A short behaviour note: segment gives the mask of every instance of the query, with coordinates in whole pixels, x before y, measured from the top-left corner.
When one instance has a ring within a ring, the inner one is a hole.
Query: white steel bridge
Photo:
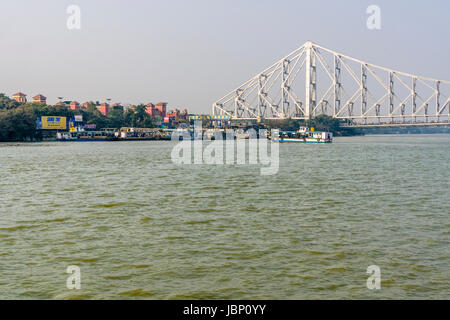
[[[450,121],[450,81],[434,79],[402,72],[368,63],[336,52],[308,41],[302,46],[281,59],[214,103],[212,107],[212,115],[244,120],[261,119],[309,119],[322,113],[339,119],[351,120],[354,125],[367,125],[380,124],[399,125],[432,123],[438,125],[448,125]]]

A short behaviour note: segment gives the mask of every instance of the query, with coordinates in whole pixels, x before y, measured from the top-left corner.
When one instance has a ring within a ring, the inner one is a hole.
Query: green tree
[[[106,121],[108,129],[109,128],[118,128],[116,129],[123,127],[125,123],[125,119],[124,114],[122,110],[112,110],[108,113]]]
[[[313,127],[316,131],[324,131],[331,132],[335,134],[339,132],[340,130],[340,123],[339,119],[334,118],[330,116],[321,114],[323,115],[319,115],[312,119],[306,121],[306,122],[309,127]]]
[[[36,131],[36,116],[34,110],[24,105],[18,107],[14,109],[4,110],[0,111],[0,141],[20,141],[33,140],[38,137],[38,133]]]
[[[9,97],[2,93],[0,93],[0,110],[3,109],[11,109],[16,108],[21,104],[16,101],[12,99],[9,98]]]
[[[127,126],[131,127],[150,128],[154,127],[154,121],[152,117],[146,112],[147,108],[145,105],[141,104],[139,105],[138,105],[133,108],[128,109],[124,116],[124,121],[126,125]]]
[[[305,125],[303,120],[287,118],[288,119],[276,120],[269,120],[264,122],[264,125],[269,129],[279,129],[282,131],[294,131],[299,130],[300,126]]]

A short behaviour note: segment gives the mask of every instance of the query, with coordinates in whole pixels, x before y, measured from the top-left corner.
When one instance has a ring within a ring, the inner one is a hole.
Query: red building
[[[70,109],[73,110],[79,110],[80,108],[80,104],[76,101],[72,101],[70,104]]]
[[[109,113],[110,109],[110,107],[108,103],[102,103],[101,105],[97,107],[100,112],[105,116]]]
[[[27,101],[26,95],[20,92],[13,94],[12,96],[14,100],[20,103],[26,103]]]
[[[165,118],[166,117],[166,113],[167,103],[163,102],[158,102],[160,103],[157,103],[155,107],[156,107],[156,108],[159,112],[162,118]]]
[[[152,104],[154,103],[150,103],[146,105],[146,113],[153,117],[154,116],[156,115],[156,109],[154,105]]]
[[[157,116],[162,118],[163,120],[166,116],[166,113],[167,103],[161,102],[157,103],[159,104],[153,105],[153,103],[150,103],[146,105],[146,113],[153,117],[155,117]]]
[[[175,109],[171,111],[166,114],[166,117],[171,118],[178,118],[180,114],[179,110],[177,109]]]
[[[46,104],[46,99],[48,99],[44,96],[40,94],[39,94],[35,96],[34,96],[32,101],[34,102],[32,103],[42,103]]]

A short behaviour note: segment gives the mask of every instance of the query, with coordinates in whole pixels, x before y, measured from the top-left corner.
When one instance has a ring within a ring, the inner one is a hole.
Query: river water
[[[0,144],[0,299],[357,299],[395,298],[400,299],[450,299],[450,225],[449,183],[450,135],[398,135],[392,136],[339,137],[331,145],[280,144],[280,172],[270,176],[262,176],[258,165],[191,165],[180,167],[172,163],[170,156],[174,142],[124,142]],[[67,266],[79,266],[81,273],[81,290],[67,290]],[[368,290],[366,268],[377,265],[381,272],[381,290]]]

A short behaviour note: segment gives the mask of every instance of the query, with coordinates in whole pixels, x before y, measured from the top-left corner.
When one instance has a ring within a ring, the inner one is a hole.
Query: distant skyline
[[[56,103],[61,95],[65,100],[88,101],[107,101],[133,104],[166,101],[170,108],[185,108],[194,113],[209,113],[213,102],[304,43],[308,40],[350,56],[379,65],[423,76],[446,80],[450,80],[450,67],[448,55],[450,44],[448,40],[450,2],[442,0],[431,1],[369,1],[361,0],[339,1],[254,1],[176,0],[154,1],[89,0],[53,1],[6,0],[1,2],[0,39],[2,46],[0,65],[0,92],[9,96],[19,91],[27,94],[29,99],[39,93],[47,97],[50,104]],[[369,30],[366,26],[367,14],[366,9],[371,4],[381,8],[381,30]],[[69,5],[78,5],[81,10],[81,30],[69,30],[65,24],[69,15],[66,11]]]

